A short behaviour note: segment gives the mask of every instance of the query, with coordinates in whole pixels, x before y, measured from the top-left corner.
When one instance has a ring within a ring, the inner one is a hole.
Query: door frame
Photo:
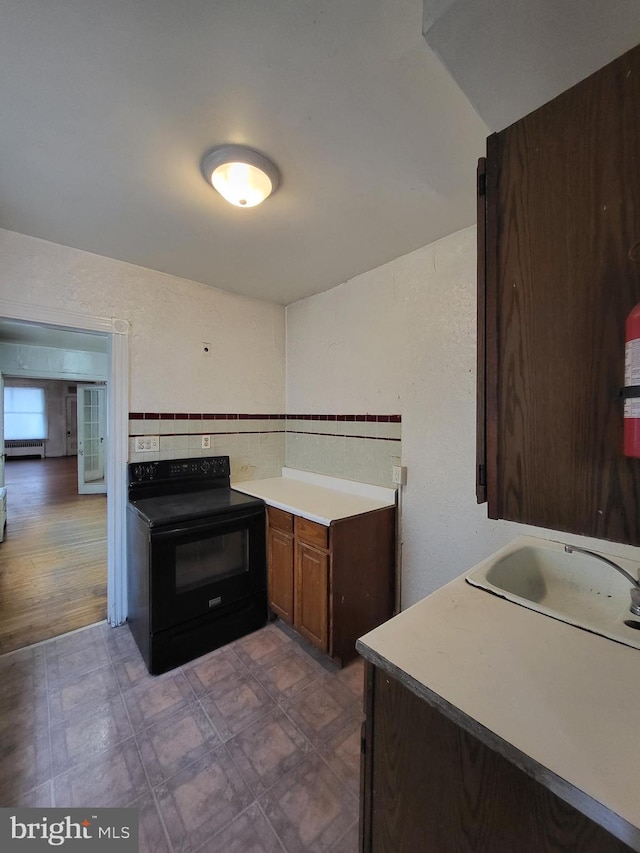
[[[65,456],[73,456],[77,454],[77,434],[75,437],[75,452],[70,446],[70,438],[73,443],[74,430],[77,430],[77,396],[70,393],[65,395]],[[73,405],[74,413],[71,418],[69,410]],[[68,430],[71,424],[72,429]]]
[[[4,434],[4,375],[0,369],[0,487],[5,487],[5,457]],[[0,535],[1,537],[4,531],[0,530]]]
[[[107,433],[110,449],[107,459],[107,622],[113,626],[122,624],[127,618],[127,582],[126,521],[128,441],[128,395],[129,321],[122,319],[93,316],[40,306],[13,302],[0,299],[0,317],[26,322],[49,325],[80,332],[100,332],[108,337],[107,420]]]

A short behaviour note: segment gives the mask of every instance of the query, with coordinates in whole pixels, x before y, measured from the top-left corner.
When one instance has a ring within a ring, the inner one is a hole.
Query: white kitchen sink
[[[575,551],[567,554],[564,543],[533,537],[521,536],[473,568],[465,577],[468,583],[541,614],[587,630],[612,640],[640,649],[640,618],[629,612],[631,583],[612,567],[593,556]],[[614,561],[634,578],[638,578],[638,564],[629,560],[602,554],[606,558]]]

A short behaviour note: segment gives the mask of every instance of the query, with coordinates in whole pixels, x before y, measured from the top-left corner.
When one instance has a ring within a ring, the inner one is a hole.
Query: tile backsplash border
[[[282,420],[289,421],[294,420],[317,421],[354,422],[379,423],[401,423],[401,415],[397,414],[309,414],[263,414],[229,413],[148,413],[130,412],[129,421],[162,420],[186,420],[190,421],[207,420],[221,420],[225,421],[242,420]]]
[[[386,486],[390,485],[392,465],[401,463],[401,418],[400,414],[210,413],[130,412],[129,417],[129,462],[214,455],[229,455],[231,462],[232,480],[238,481],[278,476],[284,466]],[[145,435],[159,435],[159,452],[135,452],[135,438]],[[203,435],[211,435],[211,449],[202,449]]]

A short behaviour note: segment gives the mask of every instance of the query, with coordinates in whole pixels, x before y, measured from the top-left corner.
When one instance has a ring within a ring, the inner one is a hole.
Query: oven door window
[[[225,533],[177,545],[175,549],[175,588],[178,595],[249,571],[249,537],[248,530],[244,529],[229,533]]]
[[[152,631],[156,631],[181,625],[190,620],[233,604],[266,588],[265,520],[263,511],[186,524],[152,533],[149,578]]]

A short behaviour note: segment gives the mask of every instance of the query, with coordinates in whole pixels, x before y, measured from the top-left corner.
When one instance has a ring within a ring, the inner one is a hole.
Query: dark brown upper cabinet
[[[640,545],[640,460],[623,456],[623,407],[619,394],[624,382],[624,329],[626,316],[640,300],[640,45],[507,129],[488,137],[486,158],[481,159],[478,171],[478,501],[487,500],[489,516],[636,545]]]

